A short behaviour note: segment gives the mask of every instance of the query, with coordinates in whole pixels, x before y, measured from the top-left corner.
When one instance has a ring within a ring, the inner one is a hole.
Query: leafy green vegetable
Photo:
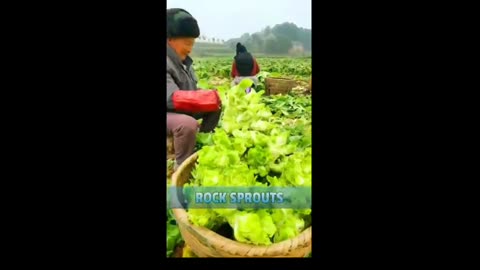
[[[166,226],[167,232],[167,257],[171,257],[172,256],[176,246],[184,241],[179,230],[178,226],[177,226],[171,210],[167,210],[167,222]]]
[[[266,210],[261,210],[256,213],[248,212],[236,212],[228,216],[228,221],[234,230],[235,240],[246,243],[251,243],[257,245],[267,245],[271,244],[271,237],[273,237],[277,230],[277,228],[273,222],[272,218],[269,213],[266,212]]]
[[[197,163],[192,172],[192,180],[184,186],[232,186],[245,187],[261,186],[294,187],[311,187],[311,110],[307,108],[312,105],[308,98],[290,96],[263,97],[264,92],[253,89],[248,95],[244,90],[252,85],[251,80],[243,80],[239,85],[232,87],[221,96],[223,107],[222,115],[219,125],[213,134],[199,134],[196,144],[202,146],[198,153]],[[189,219],[193,224],[213,229],[227,223],[232,227],[234,237],[237,241],[257,245],[267,245],[295,237],[311,223],[311,209],[188,209]],[[292,203],[302,203],[305,198],[296,195]]]
[[[286,240],[294,237],[303,230],[305,224],[303,218],[297,213],[292,209],[273,209],[272,218],[276,225],[278,229],[277,233],[275,235],[275,241],[278,242]]]

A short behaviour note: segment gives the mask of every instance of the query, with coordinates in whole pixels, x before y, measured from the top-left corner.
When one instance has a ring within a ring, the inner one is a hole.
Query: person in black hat
[[[260,68],[255,58],[249,53],[244,45],[240,43],[236,43],[236,55],[233,62],[232,67],[231,76],[234,80],[233,79],[232,86],[237,85],[242,79],[248,78],[254,81],[254,85],[257,84],[258,86],[258,78],[255,76],[260,72]]]
[[[174,170],[186,159],[193,153],[196,142],[196,135],[198,131],[203,132],[212,132],[218,124],[221,112],[221,102],[217,90],[201,90],[197,88],[197,79],[192,66],[193,61],[189,56],[195,43],[195,39],[201,34],[196,20],[190,13],[183,9],[167,9],[167,90],[167,135],[173,135],[176,164]],[[199,127],[197,119],[203,119],[201,127]]]
[[[240,51],[243,51],[244,46],[239,42],[236,44],[236,56],[238,55]]]

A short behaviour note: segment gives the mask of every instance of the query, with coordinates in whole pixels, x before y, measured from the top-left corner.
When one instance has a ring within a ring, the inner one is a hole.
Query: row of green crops
[[[260,67],[261,71],[269,73],[273,77],[284,77],[302,80],[308,80],[311,75],[311,58],[258,58],[257,61]],[[233,58],[198,58],[200,59],[195,59],[194,64],[195,71],[199,79],[210,79],[213,77],[229,78],[233,62]]]

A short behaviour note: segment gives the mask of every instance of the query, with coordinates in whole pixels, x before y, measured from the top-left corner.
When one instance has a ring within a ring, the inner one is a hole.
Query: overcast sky
[[[290,22],[294,23],[299,27],[311,29],[311,0],[208,0],[167,0],[167,8],[182,8],[186,10],[196,18],[199,24],[201,35],[228,40],[227,39],[240,37],[244,33],[252,33],[257,32],[263,29],[267,26],[272,26],[285,22]]]

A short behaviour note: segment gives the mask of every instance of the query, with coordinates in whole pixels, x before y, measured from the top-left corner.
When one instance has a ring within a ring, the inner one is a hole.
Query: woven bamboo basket
[[[265,82],[266,94],[270,95],[283,94],[288,94],[291,90],[293,88],[297,85],[296,81],[290,79],[280,78],[273,78],[267,77],[266,79],[265,77]]]
[[[175,152],[174,147],[173,136],[171,135],[167,135],[167,160],[170,159],[175,159]]]
[[[172,135],[167,135],[167,161],[170,160],[174,161],[175,159],[174,141]],[[173,173],[173,167],[167,167],[167,178],[171,177]]]
[[[186,210],[182,208],[175,208],[173,212],[183,238],[185,242],[198,257],[233,257],[256,258],[279,257],[306,257],[311,251],[312,242],[311,237],[312,231],[311,226],[306,229],[295,238],[287,240],[267,246],[258,246],[241,243],[222,236],[206,228],[197,226],[190,223]],[[195,153],[183,162],[174,174],[172,178],[172,185],[180,187],[187,183],[190,177],[192,169],[194,168],[198,155]],[[178,198],[171,198],[177,200],[178,203]]]

